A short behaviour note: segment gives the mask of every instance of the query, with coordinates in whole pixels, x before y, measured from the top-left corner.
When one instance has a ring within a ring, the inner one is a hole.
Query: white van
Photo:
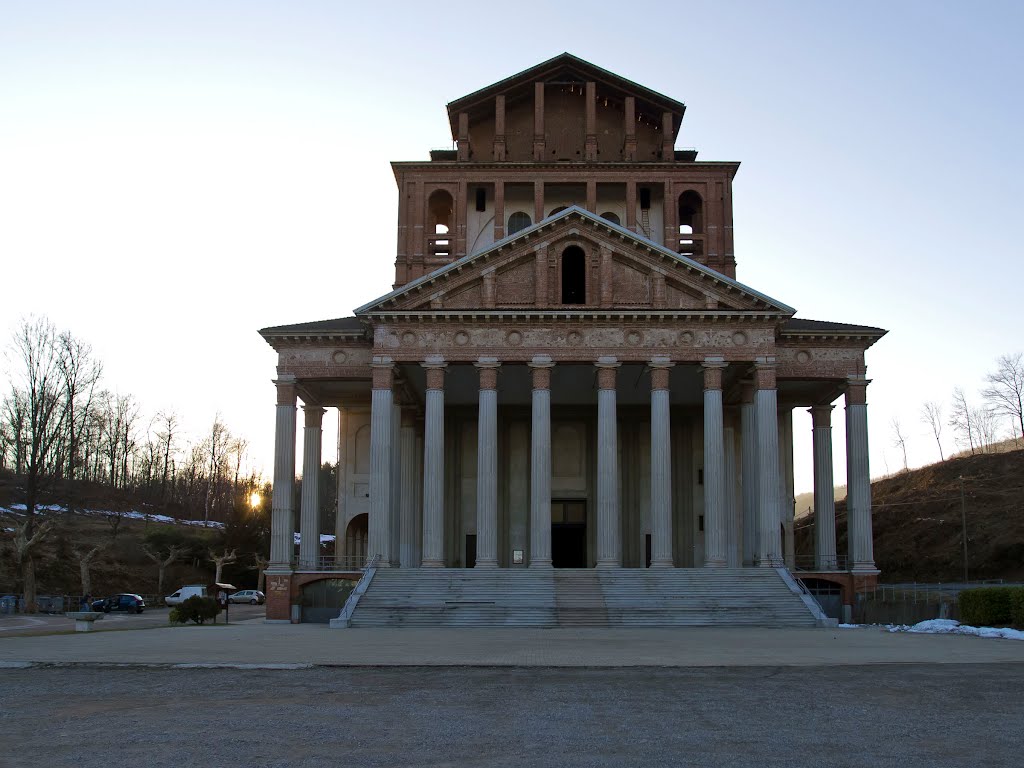
[[[178,605],[188,598],[194,596],[207,597],[207,592],[206,587],[202,585],[186,585],[171,595],[164,598],[165,605],[174,606]]]

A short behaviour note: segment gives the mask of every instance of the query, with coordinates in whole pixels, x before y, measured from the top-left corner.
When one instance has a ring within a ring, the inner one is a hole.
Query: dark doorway
[[[588,568],[587,559],[586,513],[586,502],[581,500],[552,501],[551,510],[552,527],[551,540],[552,564],[555,568]]]
[[[586,304],[586,256],[583,250],[576,246],[569,246],[562,254],[561,276],[562,280],[561,291],[562,304]]]
[[[477,538],[475,534],[466,534],[466,547],[465,568],[474,568],[476,564],[476,560]]]

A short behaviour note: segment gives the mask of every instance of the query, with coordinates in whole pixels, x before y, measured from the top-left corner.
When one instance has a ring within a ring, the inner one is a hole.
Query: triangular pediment
[[[486,248],[440,268],[357,309],[355,314],[471,312],[506,310],[576,312],[645,311],[728,314],[754,313],[792,316],[796,310],[703,265],[579,207],[573,206]],[[577,261],[576,273],[566,272],[564,260],[570,252]],[[568,281],[577,281],[578,289],[573,296],[563,291]]]

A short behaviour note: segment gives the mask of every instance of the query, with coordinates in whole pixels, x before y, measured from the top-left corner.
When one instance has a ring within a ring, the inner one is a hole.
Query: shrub
[[[1013,606],[1018,605],[1024,606],[1024,588],[1016,587],[988,587],[960,591],[958,599],[959,614],[961,623],[973,626],[996,626],[1017,623],[1022,616],[1014,617]]]
[[[207,620],[215,619],[221,609],[215,598],[195,595],[184,601],[170,612],[169,621],[176,623],[185,623],[192,621],[198,624],[202,624]]]

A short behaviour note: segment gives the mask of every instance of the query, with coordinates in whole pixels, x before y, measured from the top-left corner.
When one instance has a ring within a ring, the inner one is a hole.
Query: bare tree
[[[74,478],[80,465],[79,443],[86,424],[97,384],[102,374],[102,364],[92,357],[92,347],[65,331],[59,335],[58,340],[61,350],[60,363],[65,393],[67,412],[66,426],[67,436],[66,456],[67,462],[67,477]]]
[[[998,441],[999,425],[995,413],[990,409],[983,407],[973,408],[971,418],[974,425],[980,452],[985,453],[993,452],[994,446]]]
[[[890,424],[893,434],[893,446],[901,448],[903,459],[903,468],[905,472],[908,468],[906,444],[906,439],[903,433],[900,421],[898,417],[893,417]]]
[[[183,554],[187,551],[186,547],[178,545],[169,545],[166,553],[162,553],[155,550],[144,544],[142,548],[143,553],[153,561],[158,566],[158,596],[163,597],[166,569],[175,562],[179,560]]]
[[[229,449],[230,434],[227,428],[220,419],[219,413],[215,418],[204,446],[209,465],[209,474],[207,478],[207,489],[204,510],[204,522],[208,523],[210,519],[210,513],[217,495],[226,457]]]
[[[1024,437],[1024,359],[1021,352],[1014,355],[1003,355],[998,358],[996,371],[985,376],[988,385],[981,393],[993,411],[998,414],[1008,416],[1015,421],[1014,430],[1015,436],[1019,426],[1020,432]]]
[[[940,461],[944,461],[944,456],[941,441],[941,435],[943,423],[942,406],[938,401],[926,401],[923,405],[921,411],[921,421],[929,426],[937,443],[940,455]]]
[[[45,318],[27,317],[19,323],[7,354],[11,372],[11,388],[4,414],[18,414],[19,440],[25,440],[23,466],[25,471],[24,488],[26,519],[17,529],[15,535],[16,550],[25,598],[26,612],[36,612],[35,550],[51,526],[44,525],[36,526],[36,506],[41,483],[52,470],[53,449],[62,433],[67,410],[62,377],[61,349],[55,327]]]
[[[216,568],[214,582],[219,584],[222,580],[223,565],[233,563],[237,560],[237,550],[233,549],[229,551],[226,548],[219,556],[212,548],[209,552],[209,560],[215,564]]]
[[[75,547],[74,552],[79,564],[81,585],[81,594],[84,596],[92,594],[91,579],[91,569],[94,559],[107,547],[107,542],[103,542],[89,549],[82,547]]]
[[[253,567],[258,570],[258,583],[257,588],[260,592],[264,591],[266,570],[270,563],[269,559],[261,554],[254,554],[255,565]]]
[[[951,415],[948,424],[952,427],[960,445],[968,445],[973,456],[975,453],[976,437],[975,433],[976,427],[973,421],[974,414],[961,387],[957,387],[953,390]]]
[[[179,418],[173,410],[165,410],[158,413],[157,418],[160,426],[157,435],[161,442],[163,464],[160,489],[161,499],[166,501],[171,455],[179,427]]]

